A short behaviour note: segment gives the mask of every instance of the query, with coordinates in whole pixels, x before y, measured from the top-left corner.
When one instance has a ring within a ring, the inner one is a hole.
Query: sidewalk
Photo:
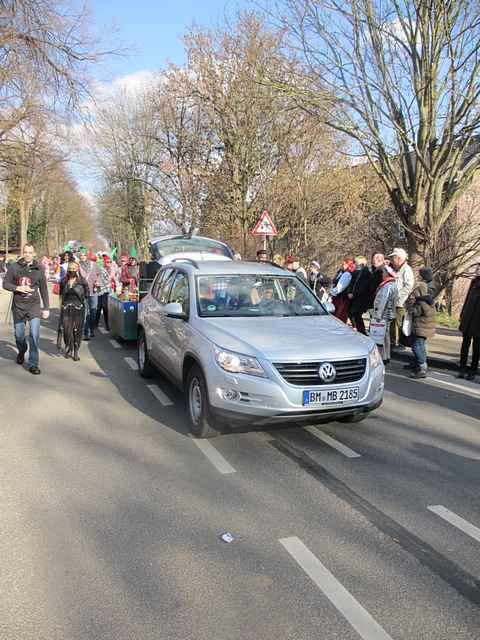
[[[458,371],[459,362],[462,337],[461,333],[457,330],[439,327],[434,338],[428,340],[428,361],[430,366],[443,369]],[[411,348],[403,351],[392,351],[392,358],[397,360],[410,361],[412,356]]]

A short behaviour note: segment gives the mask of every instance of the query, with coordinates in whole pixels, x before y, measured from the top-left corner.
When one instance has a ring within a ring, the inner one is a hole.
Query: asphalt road
[[[375,416],[358,425],[331,424],[311,429],[280,429],[223,435],[205,445],[189,437],[182,397],[160,376],[147,384],[134,369],[135,347],[111,342],[104,334],[83,345],[79,364],[64,359],[55,352],[54,318],[42,331],[41,376],[35,377],[16,364],[10,327],[0,325],[0,640],[354,640],[480,640],[480,386],[439,373],[426,383],[407,380],[398,364],[388,373],[385,403]],[[225,543],[218,536],[227,531],[234,533],[234,543]]]

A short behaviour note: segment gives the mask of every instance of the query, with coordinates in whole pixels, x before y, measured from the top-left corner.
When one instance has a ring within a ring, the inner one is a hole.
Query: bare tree
[[[480,71],[480,6],[474,0],[430,0],[387,0],[381,3],[374,0],[285,0],[279,3],[280,14],[307,66],[307,73],[294,90],[299,104],[354,141],[358,154],[366,157],[386,188],[405,233],[411,255],[416,264],[423,261],[433,264],[444,284],[455,272],[460,262],[478,248],[478,237],[471,237],[471,243],[445,255],[442,251],[445,229],[449,229],[449,246],[456,244],[454,219],[460,199],[469,187],[480,164],[478,149]],[[292,87],[284,87],[280,87],[292,93]]]

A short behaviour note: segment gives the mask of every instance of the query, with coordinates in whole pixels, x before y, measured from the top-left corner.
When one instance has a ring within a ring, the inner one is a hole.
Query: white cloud
[[[95,83],[93,92],[95,98],[100,99],[108,98],[118,92],[136,93],[149,87],[154,81],[156,73],[145,69],[142,69],[135,72],[116,78],[110,82],[99,82]]]

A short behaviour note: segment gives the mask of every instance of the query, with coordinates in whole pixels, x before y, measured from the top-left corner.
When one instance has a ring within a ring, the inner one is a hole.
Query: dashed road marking
[[[192,438],[192,440],[217,470],[222,474],[228,474],[235,473],[235,469],[230,464],[211,443],[206,440]]]
[[[333,575],[297,536],[278,540],[280,543],[349,623],[364,640],[392,640],[392,638]]]
[[[132,358],[130,357],[125,357],[124,359],[131,369],[135,371],[138,371],[138,365],[136,361]]]
[[[433,506],[429,506],[426,508],[462,531],[467,535],[479,542],[480,542],[480,529],[463,518],[441,505],[437,505]]]
[[[109,341],[111,345],[114,349],[120,349],[123,347],[114,339],[110,339]]]
[[[312,426],[308,426],[304,429],[315,437],[321,440],[338,451],[344,455],[349,458],[358,458],[362,456],[356,452],[340,442]]]
[[[146,385],[151,392],[163,406],[171,406],[174,404],[171,400],[158,386],[149,384],[150,385]]]

